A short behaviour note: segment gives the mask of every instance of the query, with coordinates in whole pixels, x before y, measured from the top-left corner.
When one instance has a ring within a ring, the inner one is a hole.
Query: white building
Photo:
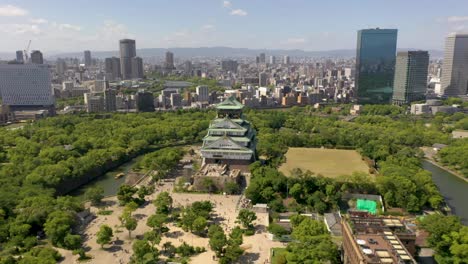
[[[52,87],[50,70],[47,65],[39,64],[0,64],[0,88],[3,104],[13,106],[49,106],[54,105],[55,101]]]
[[[424,114],[431,113],[431,109],[429,105],[427,104],[412,104],[411,107],[411,114],[418,115]]]
[[[198,96],[198,101],[201,102],[208,102],[209,100],[209,88],[206,86],[197,86],[196,89],[196,93]]]

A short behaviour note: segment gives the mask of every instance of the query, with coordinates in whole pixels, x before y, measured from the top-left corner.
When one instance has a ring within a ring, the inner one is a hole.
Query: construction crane
[[[29,42],[25,50],[23,50],[24,62],[24,63],[28,63],[29,57],[29,51],[31,43],[31,40],[29,40]]]

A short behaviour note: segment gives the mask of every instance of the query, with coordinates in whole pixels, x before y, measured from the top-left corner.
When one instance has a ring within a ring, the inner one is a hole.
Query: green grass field
[[[360,154],[354,150],[329,149],[311,148],[289,148],[286,154],[286,162],[282,164],[279,170],[287,176],[290,176],[290,172],[295,168],[299,168],[304,171],[309,170],[315,174],[315,175],[320,174],[326,177],[336,177],[342,175],[350,175],[354,172],[363,172],[369,174],[369,168],[365,162],[361,158]]]

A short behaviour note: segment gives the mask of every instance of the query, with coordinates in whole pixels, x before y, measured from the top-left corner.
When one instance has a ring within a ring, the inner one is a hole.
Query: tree
[[[282,226],[275,223],[273,223],[268,226],[268,231],[274,235],[274,236],[279,237],[284,236],[282,235],[287,235],[289,232],[283,227]]]
[[[156,212],[159,214],[169,214],[172,208],[172,202],[173,202],[172,198],[169,194],[168,192],[161,192],[153,202],[156,208]]]
[[[61,247],[65,247],[65,237],[71,233],[71,228],[75,222],[73,217],[70,213],[61,211],[58,211],[51,213],[47,219],[46,223],[44,225],[44,230],[48,238],[49,238],[53,245]]]
[[[96,187],[91,187],[87,189],[84,195],[85,199],[91,201],[92,204],[95,205],[99,204],[104,197],[104,191],[103,187],[99,186],[94,186]]]
[[[129,236],[131,239],[131,231],[135,230],[138,224],[137,219],[131,216],[131,215],[128,215],[124,216],[124,226],[128,231]]]
[[[217,225],[211,225],[209,229],[208,234],[209,240],[209,244],[211,248],[216,254],[219,258],[223,252],[224,247],[227,245],[227,239],[222,228]]]
[[[134,201],[133,195],[137,192],[137,188],[124,184],[120,186],[118,191],[117,193],[117,197],[119,201],[120,205],[125,205],[130,202],[133,201]]]
[[[236,222],[242,224],[243,227],[247,229],[251,229],[253,228],[253,224],[252,224],[257,218],[256,213],[247,209],[241,209],[239,212]]]
[[[112,228],[107,225],[103,224],[105,225],[100,226],[100,228],[96,235],[97,237],[97,243],[101,245],[101,248],[103,248],[104,244],[107,244],[112,240],[113,234]]]
[[[133,252],[133,254],[131,260],[132,263],[145,264],[156,263],[158,259],[159,252],[155,249],[150,246],[146,240],[140,240],[136,239],[132,246]]]
[[[207,220],[203,217],[199,216],[201,217],[197,217],[193,223],[193,229],[196,233],[201,234],[204,232],[207,226]]]
[[[67,234],[64,239],[64,246],[68,249],[75,250],[80,248],[82,243],[82,240],[80,235],[77,235]]]
[[[176,248],[172,243],[168,241],[163,244],[163,249],[164,253],[167,257],[171,258],[175,255],[176,251]]]
[[[162,231],[167,220],[167,215],[163,214],[153,214],[155,215],[151,215],[147,220],[146,224],[159,234],[163,232]]]

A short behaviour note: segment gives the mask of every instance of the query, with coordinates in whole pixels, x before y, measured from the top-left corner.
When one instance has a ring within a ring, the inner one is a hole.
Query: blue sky
[[[468,32],[468,1],[464,0],[337,0],[333,1],[321,0],[166,0],[76,0],[0,0],[0,33],[3,39],[0,43],[0,51],[12,51],[24,48],[30,38],[33,42],[31,48],[51,52],[94,50],[117,50],[119,38],[129,37],[136,39],[137,48],[159,47],[163,48],[178,47],[223,46],[251,48],[322,50],[356,48],[356,31],[363,28],[377,27],[398,29],[398,48],[443,49],[445,35],[451,32]]]

